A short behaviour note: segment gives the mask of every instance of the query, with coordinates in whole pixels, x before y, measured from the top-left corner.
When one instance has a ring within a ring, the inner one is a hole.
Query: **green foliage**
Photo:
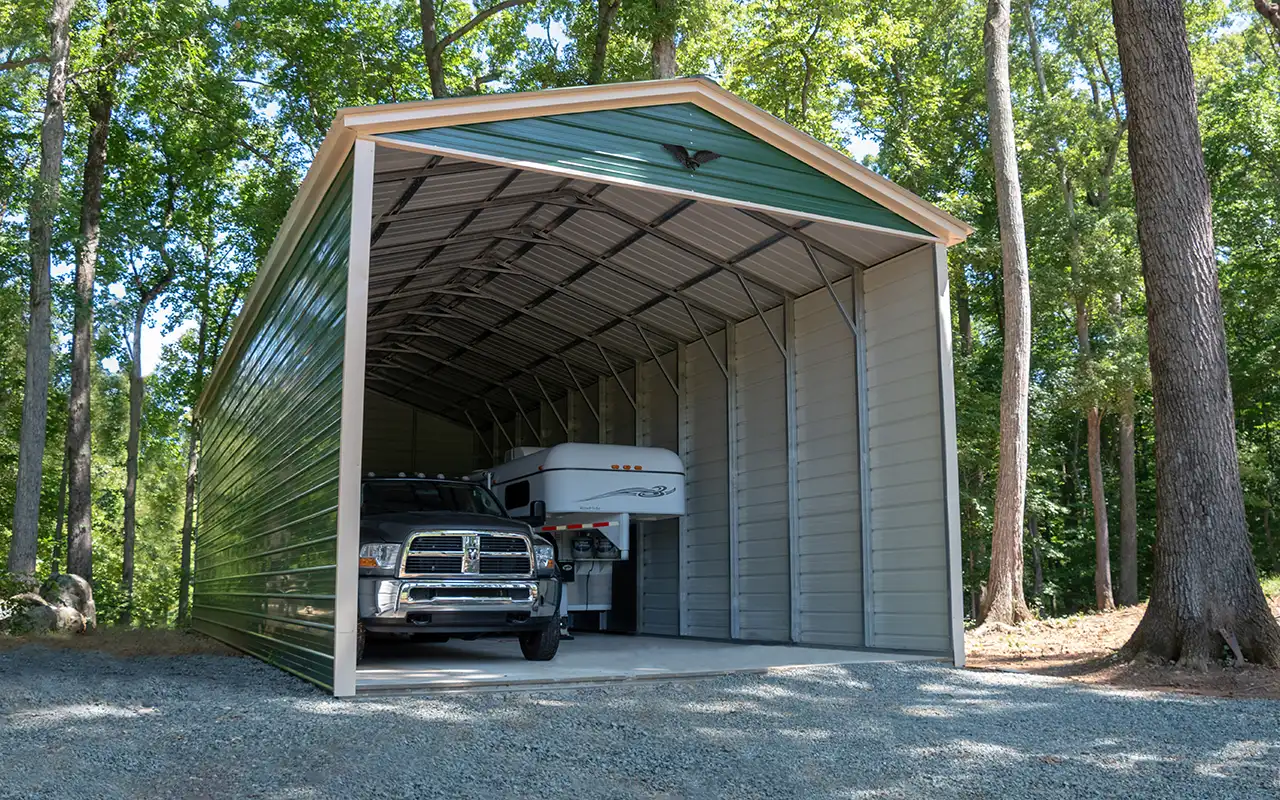
[[[143,625],[174,621],[190,412],[247,289],[332,118],[345,106],[426,99],[430,95],[417,0],[160,0],[78,4],[74,22],[63,201],[55,226],[55,349],[39,555],[43,575],[66,550],[55,541],[66,421],[71,294],[88,123],[86,104],[100,76],[109,75],[116,102],[104,199],[92,397],[95,579],[102,619],[113,620],[121,603],[120,554],[128,406],[125,345],[140,287],[171,270],[175,277],[146,320],[171,336],[147,382],[142,434],[134,620]],[[997,461],[1003,319],[1000,251],[986,131],[982,37],[984,5],[976,0],[947,0],[931,5],[885,0],[862,4],[745,0],[624,0],[610,31],[603,80],[647,79],[653,36],[674,31],[681,74],[703,73],[806,132],[838,147],[875,145],[868,165],[975,226],[975,234],[950,253],[965,588],[974,598],[986,577]],[[1026,544],[1028,593],[1045,612],[1068,613],[1093,603],[1093,518],[1086,477],[1083,412],[1096,404],[1103,412],[1103,467],[1115,548],[1118,543],[1117,418],[1132,400],[1136,423],[1139,568],[1145,586],[1154,534],[1153,428],[1146,373],[1145,309],[1123,123],[1125,110],[1109,6],[1104,0],[1015,5],[1011,74],[1032,274],[1033,336],[1028,514],[1038,532]],[[1212,190],[1246,501],[1260,567],[1280,570],[1280,535],[1273,532],[1280,479],[1280,49],[1250,5],[1206,0],[1187,5],[1201,104],[1201,124]],[[0,72],[0,496],[0,552],[8,548],[22,391],[28,259],[23,211],[33,190],[44,73],[36,64]],[[445,82],[451,94],[550,88],[584,83],[595,51],[599,4],[585,0],[537,0],[497,13],[444,51]],[[45,5],[0,0],[7,60],[37,57],[45,49]],[[438,0],[440,30],[456,30],[488,3]],[[1082,355],[1074,327],[1078,302],[1090,318],[1089,355]],[[1035,23],[1044,87],[1035,69],[1029,20]],[[1068,214],[1063,178],[1074,202]]]

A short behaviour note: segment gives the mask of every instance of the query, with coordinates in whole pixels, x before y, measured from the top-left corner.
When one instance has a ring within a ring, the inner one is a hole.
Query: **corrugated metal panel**
[[[676,189],[916,233],[924,231],[848,187],[690,103],[627,110],[590,112],[382,134],[380,138],[437,146],[479,155],[519,160],[585,172],[606,180],[624,178],[656,187]],[[709,149],[723,156],[694,171],[683,168],[661,145],[670,143],[687,147],[691,151]]]
[[[872,509],[873,641],[876,646],[951,653],[946,559],[946,516],[938,354],[937,311],[934,304],[932,248],[922,248],[868,272],[865,278],[870,477]]]
[[[640,547],[641,633],[657,635],[676,635],[680,634],[679,617],[679,561],[680,555],[679,520],[671,519],[640,524]],[[640,444],[679,451],[678,400],[656,362],[650,360],[641,365],[641,440]],[[677,374],[675,352],[662,357],[666,374],[674,379]]]
[[[604,405],[605,433],[602,441],[612,444],[635,445],[635,411],[627,395],[635,398],[634,383],[634,369],[622,370],[619,364],[619,374],[622,384],[612,378],[604,380]]]
[[[349,162],[334,182],[255,321],[255,325],[204,416],[200,479],[200,516],[195,549],[193,628],[330,689],[334,671],[334,618],[341,384],[351,204],[351,168]]]
[[[463,475],[474,469],[476,460],[474,434],[470,427],[463,427],[373,392],[366,393],[361,470],[387,474],[424,472],[428,474]]]
[[[736,340],[737,465],[739,638],[787,642],[790,638],[790,579],[788,534],[785,360],[761,320],[756,317],[735,326]],[[783,316],[779,308],[764,315],[779,343],[783,338]]]
[[[725,379],[712,354],[703,342],[687,346],[685,372],[686,382],[682,423],[686,461],[686,501],[685,540],[682,544],[685,591],[682,626],[686,635],[716,638],[730,638],[730,613],[728,488],[727,395]],[[724,336],[720,333],[709,337],[723,364]]]
[[[825,289],[795,301],[795,359],[797,406],[797,436],[800,641],[809,644],[860,646],[863,642],[862,572],[855,345],[851,331]],[[850,314],[854,307],[850,280],[836,284],[836,291]]]

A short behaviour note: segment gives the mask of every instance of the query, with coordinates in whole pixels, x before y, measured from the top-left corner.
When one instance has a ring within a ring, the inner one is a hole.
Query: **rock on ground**
[[[79,575],[69,574],[62,574],[49,578],[41,588],[41,596],[53,605],[60,605],[74,610],[82,616],[85,625],[91,629],[96,627],[96,605],[93,598],[92,588],[88,581]]]

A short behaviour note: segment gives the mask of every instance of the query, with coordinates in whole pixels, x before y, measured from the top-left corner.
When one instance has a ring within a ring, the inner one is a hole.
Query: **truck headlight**
[[[361,546],[359,553],[359,564],[360,568],[377,569],[394,569],[397,565],[400,548],[400,544],[388,543],[372,543]]]
[[[554,570],[556,566],[555,561],[555,548],[551,545],[535,545],[533,549],[535,562],[535,568],[538,570]]]

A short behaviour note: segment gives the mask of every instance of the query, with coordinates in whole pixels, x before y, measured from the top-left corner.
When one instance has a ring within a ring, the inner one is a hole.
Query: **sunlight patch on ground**
[[[989,763],[993,761],[1027,761],[1031,756],[1014,748],[996,744],[961,739],[944,746],[915,748],[909,751],[914,756],[921,759],[945,759]]]
[[[1234,778],[1233,772],[1243,767],[1256,767],[1261,763],[1275,769],[1274,782],[1280,782],[1280,770],[1277,766],[1280,761],[1280,742],[1248,741],[1233,741],[1211,754],[1208,760],[1196,765],[1195,772],[1203,776],[1217,778]]]
[[[829,730],[815,728],[803,729],[784,728],[777,730],[778,734],[793,740],[816,741],[824,741],[832,738],[832,734]]]
[[[904,715],[908,716],[926,718],[951,718],[956,716],[955,712],[940,706],[924,704],[909,706],[903,707],[902,711]]]
[[[1133,771],[1142,766],[1153,764],[1168,764],[1175,763],[1179,760],[1174,757],[1143,753],[1109,753],[1107,754],[1088,754],[1070,757],[1070,760],[1089,765],[1096,768],[1114,771]],[[1055,758],[1046,755],[1045,759]]]
[[[131,708],[111,705],[95,704],[74,704],[14,713],[8,716],[8,722],[16,727],[42,727],[49,724],[59,724],[71,721],[89,721],[103,719],[133,719],[140,718],[156,713],[156,709],[152,707],[141,707]]]
[[[981,697],[990,697],[1002,695],[1003,693],[988,689],[961,687],[949,684],[933,683],[919,684],[919,690],[927,693],[946,694],[954,696]]]

